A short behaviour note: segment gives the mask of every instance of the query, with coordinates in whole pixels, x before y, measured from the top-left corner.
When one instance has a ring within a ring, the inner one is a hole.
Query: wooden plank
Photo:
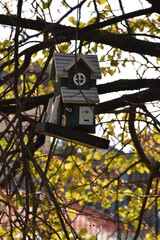
[[[66,103],[97,103],[99,102],[99,98],[98,93],[96,88],[90,88],[89,90],[85,90],[69,89],[65,87],[61,87],[61,91],[63,102]]]
[[[65,71],[65,67],[66,67],[74,60],[75,56],[74,54],[55,53],[54,53],[53,63],[51,64],[55,64],[56,71],[57,77],[68,77],[68,73]],[[91,69],[92,68],[93,68],[94,72],[91,72],[91,79],[101,79],[101,72],[97,56],[95,55],[84,55],[84,58],[86,58]],[[92,65],[93,67],[91,67]]]
[[[98,55],[86,55],[86,57],[91,63],[94,67],[95,68],[95,72],[92,72],[91,75],[91,79],[101,79],[102,78],[101,73],[101,72],[98,59],[97,56]]]
[[[53,137],[59,138],[66,141],[73,142],[73,143],[89,147],[90,148],[95,148],[108,149],[109,145],[109,141],[108,139],[104,139],[96,136],[90,135],[68,127],[63,127],[53,124],[46,122],[48,123],[37,123],[36,125],[35,132],[39,133],[40,134],[47,135]]]
[[[92,64],[85,56],[86,56],[88,55],[78,54],[77,55],[77,63],[81,58],[83,61],[88,67],[92,72],[95,72],[96,70]],[[68,69],[71,69],[76,63],[76,61],[75,54],[71,62],[66,66],[65,65],[65,70],[68,71],[70,70]]]

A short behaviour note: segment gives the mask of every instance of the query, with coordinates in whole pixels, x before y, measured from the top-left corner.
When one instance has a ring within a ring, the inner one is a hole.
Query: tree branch
[[[144,15],[153,13],[154,12],[152,7],[149,8],[140,10],[125,14],[123,14],[123,15],[112,18],[105,21],[90,25],[84,28],[84,30],[90,30],[103,28],[110,25],[115,24],[124,20],[128,20],[127,19],[136,17]]]
[[[132,139],[135,147],[137,151],[140,158],[141,162],[145,163],[149,170],[151,170],[151,164],[149,160],[144,152],[142,147],[138,139],[134,124],[135,121],[136,109],[135,107],[131,107],[131,110],[129,116],[129,129],[131,136]]]
[[[53,97],[53,93],[48,94],[34,97],[31,97],[26,101],[27,96],[26,98],[20,98],[21,108],[22,113],[24,111],[30,110],[41,105],[47,105],[49,98]],[[12,99],[8,99],[2,100],[0,102],[0,112],[2,112],[8,114],[15,114],[17,108],[15,99],[13,97]],[[22,103],[24,102],[25,104]]]
[[[42,31],[48,28],[48,33],[52,29],[51,33],[52,31],[53,33],[53,28],[55,32],[59,31],[66,30],[67,27],[62,25],[58,23],[53,23],[47,22],[40,20],[33,20],[29,19],[21,18],[21,22],[19,24],[20,27],[23,28],[39,31]],[[8,16],[6,15],[0,14],[0,24],[11,26],[16,26],[17,16],[11,16],[13,15]],[[70,27],[69,28],[69,29],[73,29],[75,28]]]
[[[159,88],[155,88],[157,89],[149,89],[136,93],[128,95],[123,95],[122,97],[108,101],[100,103],[95,106],[95,114],[98,114],[109,113],[115,110],[116,109],[128,106],[137,104],[138,105],[143,104],[146,102],[159,100],[160,96],[159,95]],[[20,99],[21,103],[21,107],[22,111],[26,111],[41,105],[46,105],[48,102],[49,98],[53,97],[53,92],[49,94],[34,97],[30,97],[27,102],[25,99],[27,98],[22,98]],[[0,101],[0,111],[4,113],[11,114],[15,113],[16,105],[15,99],[8,99]]]
[[[34,20],[21,18],[21,22],[19,23],[20,27],[39,31],[42,31],[47,28],[49,32],[52,28],[55,32],[63,30],[66,30],[66,28],[74,30],[73,29],[75,28],[69,27],[64,26],[58,23],[62,20],[60,20],[56,23],[52,23],[39,20]],[[125,14],[107,20],[102,22],[97,23],[87,26],[83,28],[83,31],[85,31],[102,28],[110,25],[115,24],[122,21],[127,19],[144,15],[153,13],[154,12],[152,7],[149,8],[140,10]],[[12,26],[16,26],[16,21],[17,17],[12,15],[8,16],[6,15],[0,14],[0,24]],[[82,5],[85,1],[84,1],[80,4]],[[71,12],[73,10],[72,8]]]
[[[152,89],[160,88],[160,79],[120,79],[118,80],[113,82],[102,84],[97,85],[97,89],[99,94],[109,93],[114,92],[122,91],[133,90],[140,90],[142,88],[148,88]]]
[[[90,42],[94,42],[112,46],[112,47],[119,48],[124,51],[137,53],[137,54],[154,56],[159,57],[160,55],[160,43],[156,43],[142,40],[136,39],[136,38],[126,34],[117,34],[108,32],[105,30],[89,30],[85,32],[80,29],[79,32],[79,40],[87,41]]]
[[[79,29],[79,33],[78,40],[93,42],[105,44],[114,47],[119,48],[125,51],[139,53],[137,54],[141,54],[159,57],[160,53],[160,43],[157,43],[140,40],[125,34],[117,34],[108,32],[105,30],[96,30],[94,29],[105,27],[118,21],[117,20],[122,21],[123,19],[123,15],[116,18],[116,20],[113,19],[110,19],[106,21],[95,24]],[[66,26],[56,23],[49,23],[44,21],[24,19],[21,19],[20,27],[25,28],[33,29],[38,31],[51,32],[54,36],[54,41],[56,38],[56,44],[68,41],[75,40],[74,35],[76,28],[74,27]],[[7,25],[15,26],[16,22],[16,16],[10,16],[0,15],[0,23]],[[151,8],[142,10],[144,14],[151,12]],[[42,47],[45,48],[49,46],[46,43]],[[129,15],[130,17],[135,13],[130,13]]]
[[[133,240],[137,240],[138,237],[140,232],[142,222],[145,210],[145,207],[148,199],[150,188],[151,190],[153,179],[154,179],[154,175],[152,172],[151,174],[148,181],[146,192],[146,197],[145,195],[141,210],[139,215],[138,222],[138,226],[134,237]]]
[[[149,89],[136,93],[127,95],[123,95],[122,97],[98,104],[95,107],[95,113],[98,114],[107,113],[111,112],[116,109],[132,105],[138,105],[143,104],[147,102],[154,101],[156,101],[160,99],[159,93],[159,89]]]
[[[23,233],[23,239],[26,240],[27,229],[27,225],[29,217],[29,206],[30,208],[29,199],[29,191],[30,193],[29,186],[29,167],[27,159],[26,160],[25,145],[23,139],[22,120],[20,104],[20,100],[18,94],[18,88],[17,90],[18,84],[18,77],[19,73],[18,72],[19,60],[18,55],[19,45],[19,41],[20,27],[19,25],[21,21],[21,14],[22,10],[23,0],[18,0],[17,11],[17,20],[16,24],[15,41],[15,49],[14,56],[15,64],[14,79],[14,83],[13,88],[14,86],[14,92],[16,103],[17,110],[16,110],[18,118],[18,136],[20,140],[20,144],[21,148],[23,165],[23,170],[25,178],[25,190],[26,194],[25,201],[26,206],[25,207],[25,217]]]
[[[29,154],[33,164],[35,168],[42,180],[44,185],[47,190],[51,200],[53,203],[55,207],[56,212],[60,222],[66,238],[68,240],[70,240],[68,232],[66,227],[64,218],[65,218],[59,203],[58,202],[53,192],[54,191],[53,187],[51,188],[47,178],[46,177],[40,166],[33,157],[28,150],[28,154]]]

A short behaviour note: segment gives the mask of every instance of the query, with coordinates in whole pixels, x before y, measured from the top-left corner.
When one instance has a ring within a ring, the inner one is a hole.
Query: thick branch
[[[151,88],[149,89],[156,88],[160,88],[160,79],[120,79],[118,80],[113,82],[97,85],[98,93],[101,94],[115,92],[121,91],[134,90],[140,90],[142,88]]]
[[[143,15],[150,14],[154,12],[153,8],[152,7],[150,8],[144,9],[121,15],[122,16],[115,17],[102,22],[90,25],[85,27],[84,30],[98,29],[104,27],[117,23],[130,18],[137,17]],[[55,31],[60,30],[64,30],[65,26],[55,23],[55,24],[39,20],[34,20],[21,18],[21,22],[19,24],[20,27],[34,30],[41,31],[45,29],[47,27],[52,25],[52,29],[53,27]],[[2,24],[12,26],[16,26],[17,17],[15,16],[8,16],[0,14],[0,24]],[[85,1],[85,0],[78,5],[75,7],[80,7]],[[72,11],[75,9],[73,8],[70,10]]]
[[[130,18],[138,17],[144,15],[153,13],[154,11],[152,7],[149,8],[140,10],[132,12],[115,17],[102,22],[90,25],[84,28],[85,29],[88,31],[88,30],[95,29],[99,29],[110,25],[115,24],[124,20],[126,20]]]
[[[116,109],[132,105],[138,105],[143,103],[152,101],[156,101],[160,99],[159,90],[160,89],[148,89],[134,94],[124,95],[122,97],[105,102],[99,103],[101,104],[96,105],[95,109],[95,113],[97,114],[108,113],[113,111]]]
[[[56,33],[58,31],[66,30],[67,27],[60,24],[47,22],[40,20],[34,20],[21,18],[21,22],[19,24],[20,27],[23,28],[39,31],[43,31],[44,29],[48,28],[48,32],[53,32],[53,29]],[[17,17],[15,16],[8,16],[0,14],[0,24],[11,26],[16,26]],[[71,28],[72,30],[72,27],[68,27]]]
[[[135,114],[136,108],[134,107],[132,108],[131,106],[131,110],[129,116],[129,130],[134,144],[139,156],[141,161],[144,163],[145,163],[149,170],[151,170],[151,165],[149,161],[149,160],[144,152],[142,147],[138,139],[135,128],[134,124],[135,120]]]
[[[53,96],[52,92],[51,94],[48,94],[40,96],[33,97],[29,97],[29,99],[25,98],[21,98],[20,100],[21,104],[21,111],[25,111],[30,110],[41,105],[46,105],[48,102],[49,98],[53,97]],[[8,114],[15,114],[17,108],[15,99],[8,99],[0,101],[0,112],[2,112]],[[25,102],[25,104],[22,103]]]
[[[42,42],[26,49],[19,53],[18,56],[19,58],[23,56],[25,56],[25,58],[22,65],[19,67],[18,72],[18,76],[24,72],[27,68],[30,62],[30,61],[32,54],[33,54],[43,49],[48,48],[54,46],[54,41],[53,39],[45,42]],[[14,71],[13,71],[10,73],[3,77],[3,81],[0,82],[0,85],[4,84],[6,81],[11,79],[14,75]],[[3,63],[0,67],[0,72],[7,66],[9,66],[14,63],[14,58],[12,58],[12,59],[8,61]]]
[[[104,30],[90,30],[92,31],[84,32],[86,33],[79,31],[79,39],[82,40],[90,42],[103,43],[101,44],[109,45],[116,48],[120,48],[120,49],[128,52],[132,52],[137,53],[143,55],[147,55],[159,57],[160,55],[160,43],[156,43],[142,40],[139,40],[134,37],[124,34],[117,34],[108,32]]]
[[[108,113],[113,111],[116,109],[136,104],[142,104],[146,102],[159,100],[160,96],[159,95],[159,88],[155,88],[157,89],[149,89],[136,93],[128,95],[123,95],[122,97],[108,101],[100,103],[95,106],[95,113],[97,114]],[[50,93],[50,94],[34,97],[29,98],[27,102],[25,98],[21,98],[22,110],[25,111],[29,110],[36,107],[40,105],[47,105],[49,98],[53,97],[53,93]],[[2,100],[0,103],[0,112],[6,113],[9,114],[14,114],[16,108],[15,99],[8,99],[6,100]],[[25,105],[23,105],[23,102],[25,102]]]
[[[83,28],[79,29],[79,34],[78,39],[84,41],[100,43],[112,46],[113,47],[119,48],[125,51],[139,53],[137,54],[141,54],[159,57],[160,53],[160,44],[136,39],[135,37],[132,37],[128,35],[122,34],[115,34],[108,32],[105,30],[96,30],[89,26],[87,30],[87,28]],[[39,31],[44,31],[53,33],[54,36],[56,41],[56,44],[68,41],[75,40],[75,36],[74,34],[76,30],[76,28],[68,26],[64,26],[56,23],[55,24],[46,22],[26,19],[22,19],[20,25],[21,27],[26,28],[33,29]],[[16,18],[17,17],[10,16],[0,15],[0,23],[8,25],[15,26]],[[49,43],[47,46],[44,44],[44,48],[48,47]],[[106,22],[105,25],[106,27]]]
[[[146,205],[147,203],[148,198],[150,189],[151,189],[153,180],[154,179],[154,175],[153,172],[150,176],[147,184],[146,195],[144,198],[142,206],[138,220],[138,226],[134,237],[133,240],[137,240],[140,233],[140,231],[141,227],[144,214]]]
[[[60,205],[57,200],[53,191],[55,189],[51,189],[50,185],[47,178],[46,177],[40,166],[35,160],[32,156],[31,154],[30,157],[35,168],[41,178],[44,185],[47,190],[51,200],[53,203],[55,207],[56,212],[60,222],[63,230],[65,234],[66,239],[70,240],[67,229],[65,224],[65,220],[66,220],[62,211],[60,207]]]

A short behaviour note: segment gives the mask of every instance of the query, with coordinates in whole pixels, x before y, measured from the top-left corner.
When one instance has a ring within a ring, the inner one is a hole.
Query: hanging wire
[[[77,21],[75,35],[75,68],[76,76],[78,72],[77,63],[77,52],[78,48],[77,50],[78,46],[77,48],[78,44],[78,34],[79,28],[80,18],[80,14],[81,10],[80,7],[77,7],[77,14],[76,19]],[[77,0],[77,5],[79,5],[79,0]]]
[[[77,0],[77,12],[76,19],[77,21],[75,33],[75,73],[77,76],[77,80],[80,81],[78,73],[78,52],[77,54],[78,50],[78,40],[79,28],[81,16],[81,7],[79,6],[80,2],[80,0]],[[84,94],[81,88],[80,83],[79,85],[79,90],[82,95],[86,101],[87,105],[89,106],[93,113],[94,115],[94,111],[92,106],[90,105],[92,105],[88,100]],[[106,131],[102,125],[102,124],[99,119],[99,118],[95,116],[96,121],[99,123],[102,130],[104,135],[105,130]]]

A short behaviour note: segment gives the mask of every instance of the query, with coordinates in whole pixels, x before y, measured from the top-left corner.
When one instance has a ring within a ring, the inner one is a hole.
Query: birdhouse
[[[48,113],[50,111],[52,116],[50,116],[49,122],[62,126],[71,127],[86,132],[95,133],[95,119],[94,108],[95,104],[99,102],[98,92],[96,86],[96,79],[101,79],[101,74],[98,60],[96,55],[87,55],[79,54],[77,55],[71,54],[55,53],[53,59],[51,74],[50,78],[54,80],[54,99],[50,100],[54,102],[54,109],[51,110],[51,108],[49,105]],[[52,106],[52,103],[48,104]]]
[[[54,96],[49,101],[47,109],[42,119],[41,123],[37,123],[36,127],[36,131],[44,135],[48,135],[67,140],[80,144],[91,147],[108,148],[109,144],[109,140],[102,138],[96,137],[87,133],[95,133],[95,116],[94,109],[95,105],[99,102],[98,92],[96,86],[96,80],[101,78],[101,73],[98,60],[96,55],[70,54],[58,53],[54,53],[52,66],[51,71],[50,79],[54,81]]]

